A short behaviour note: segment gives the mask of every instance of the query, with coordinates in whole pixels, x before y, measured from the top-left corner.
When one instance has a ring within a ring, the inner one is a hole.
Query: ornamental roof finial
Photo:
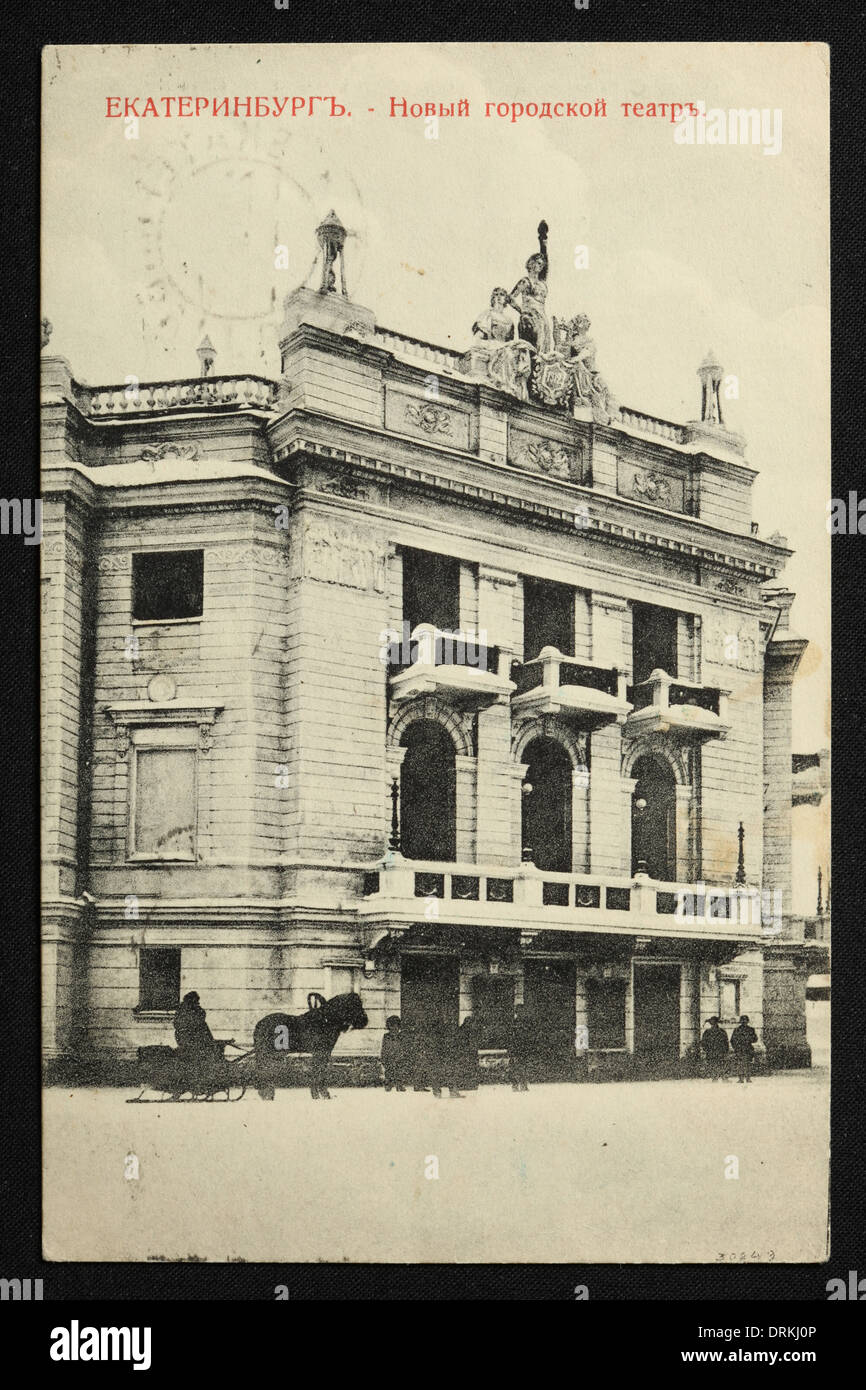
[[[200,375],[205,378],[211,374],[215,361],[216,351],[207,335],[196,350],[200,361]]]
[[[318,293],[337,293],[336,276],[334,269],[335,263],[339,258],[341,290],[343,297],[348,297],[345,278],[344,259],[344,247],[347,235],[346,229],[333,208],[315,230],[322,252],[322,278]]]
[[[702,423],[713,425],[724,425],[720,400],[720,387],[723,375],[723,368],[716,358],[714,353],[710,350],[697,370],[701,382],[702,392],[701,419]]]

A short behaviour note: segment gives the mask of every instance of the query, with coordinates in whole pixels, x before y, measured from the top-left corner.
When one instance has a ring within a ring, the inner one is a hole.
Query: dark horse
[[[331,1099],[326,1082],[331,1053],[341,1033],[366,1027],[368,1020],[359,995],[355,993],[341,994],[328,1001],[319,993],[310,993],[308,997],[308,1012],[298,1017],[276,1012],[257,1022],[253,1038],[256,1064],[257,1088],[262,1099],[274,1099],[276,1081],[287,1075],[286,1060],[292,1053],[310,1053],[310,1085],[312,1098]]]

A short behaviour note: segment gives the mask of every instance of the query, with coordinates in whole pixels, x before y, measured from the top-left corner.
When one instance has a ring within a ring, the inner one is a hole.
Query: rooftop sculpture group
[[[570,320],[549,319],[546,310],[548,263],[547,245],[548,225],[543,221],[538,226],[539,250],[526,259],[525,272],[510,293],[501,286],[492,291],[489,307],[481,313],[473,326],[473,342],[465,358],[467,373],[485,378],[494,386],[524,401],[532,400],[570,410],[575,407],[589,407],[595,419],[606,424],[619,410],[596,366],[594,342],[588,335],[590,320],[582,314]]]

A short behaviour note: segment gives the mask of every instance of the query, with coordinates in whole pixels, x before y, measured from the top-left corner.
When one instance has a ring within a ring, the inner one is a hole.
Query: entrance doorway
[[[401,743],[407,750],[401,768],[401,785],[400,808],[402,853],[409,859],[453,862],[456,854],[456,797],[455,748],[451,737],[441,725],[432,720],[419,720],[412,723],[404,734]]]
[[[401,999],[400,1014],[404,1029],[420,1036],[425,1036],[441,1027],[456,1028],[459,1021],[459,962],[456,956],[406,953],[401,956]]]
[[[572,1076],[575,1061],[576,969],[574,960],[529,959],[524,962],[524,997],[525,1011],[535,1036],[536,1076],[540,1079],[557,1079]]]
[[[472,978],[472,1012],[474,1021],[478,1030],[479,1046],[484,1049],[507,1049],[514,1016],[514,977],[507,975],[478,975]]]
[[[680,1046],[680,1014],[681,966],[677,964],[662,964],[635,961],[634,966],[634,1058],[652,1071],[674,1073],[677,1068]]]
[[[531,849],[534,864],[541,870],[549,872],[570,872],[572,868],[572,763],[567,753],[559,742],[546,736],[531,740],[525,751],[524,760],[527,765],[524,787],[532,788],[524,794],[522,802],[522,849]]]
[[[666,760],[650,756],[639,758],[634,769],[636,782],[632,804],[632,872],[636,873],[642,865],[651,878],[666,882],[675,881],[677,876],[676,849],[676,783],[673,771]]]

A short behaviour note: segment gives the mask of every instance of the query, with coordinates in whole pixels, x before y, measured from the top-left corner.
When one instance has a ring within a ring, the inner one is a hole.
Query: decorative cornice
[[[443,476],[415,465],[388,461],[310,440],[298,438],[279,448],[275,455],[276,461],[283,462],[297,454],[306,455],[345,464],[372,475],[385,476],[439,492],[445,491],[469,501],[496,506],[515,511],[547,524],[560,525],[572,532],[575,528],[575,511],[513,495],[502,490]],[[630,526],[609,520],[604,516],[581,517],[581,535],[593,535],[628,548],[648,547],[664,550],[686,560],[712,564],[734,570],[758,585],[776,575],[779,567],[748,560],[708,546],[664,536],[638,526]],[[588,505],[615,499],[595,493],[590,488],[574,489]],[[703,525],[697,518],[683,518],[690,525]]]
[[[158,702],[146,701],[127,701],[103,706],[103,711],[111,720],[115,728],[115,749],[117,758],[122,761],[128,756],[133,728],[151,727],[198,727],[199,735],[198,749],[204,754],[209,753],[212,746],[213,726],[223,709],[223,705],[214,701]]]

